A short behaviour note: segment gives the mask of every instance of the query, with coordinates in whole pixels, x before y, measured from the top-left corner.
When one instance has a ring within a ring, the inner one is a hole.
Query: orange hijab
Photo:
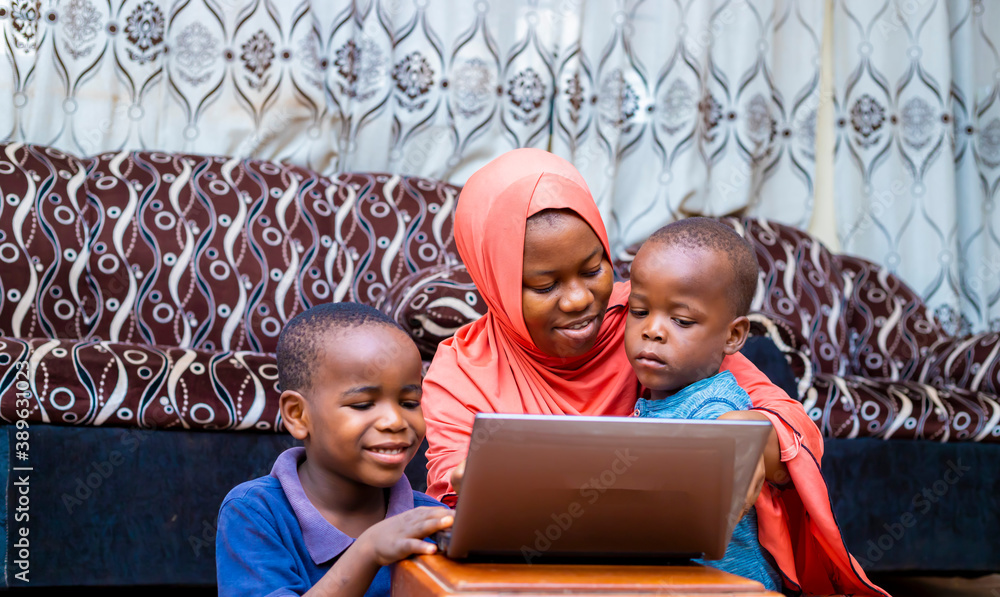
[[[502,155],[474,173],[462,190],[455,214],[456,244],[461,257],[488,307],[488,313],[440,344],[424,381],[424,413],[427,425],[430,495],[440,495],[450,491],[449,473],[466,455],[472,421],[476,412],[543,414],[629,415],[636,397],[637,380],[622,348],[628,291],[627,284],[616,284],[595,346],[586,354],[572,358],[556,358],[543,353],[533,344],[522,316],[522,265],[526,220],[544,209],[571,209],[589,224],[600,240],[610,261],[610,248],[601,215],[583,178],[569,162],[541,149],[518,149]]]

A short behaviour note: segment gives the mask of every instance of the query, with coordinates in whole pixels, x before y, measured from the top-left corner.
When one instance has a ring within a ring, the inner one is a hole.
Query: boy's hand
[[[368,558],[379,566],[390,565],[413,554],[434,554],[437,546],[422,540],[434,533],[451,526],[454,520],[453,514],[445,508],[425,506],[413,509],[382,521],[372,526],[358,537],[356,545]]]

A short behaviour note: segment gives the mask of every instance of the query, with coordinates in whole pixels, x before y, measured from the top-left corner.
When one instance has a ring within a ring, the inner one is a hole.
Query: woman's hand
[[[772,426],[763,452],[756,469],[747,493],[744,514],[753,506],[762,489],[765,480],[769,481],[776,485],[783,485],[789,481],[790,477],[786,466],[780,459],[780,447],[775,430]],[[765,415],[756,411],[732,411],[719,415],[718,420],[764,421],[771,423]]]
[[[462,459],[459,463],[453,470],[451,473],[450,480],[451,484],[456,495],[460,492],[460,487],[463,480],[465,469],[466,459]]]

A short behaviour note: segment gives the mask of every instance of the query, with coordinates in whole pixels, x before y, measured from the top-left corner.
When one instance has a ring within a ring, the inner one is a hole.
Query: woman
[[[625,354],[623,342],[629,283],[614,283],[607,237],[599,212],[581,175],[566,161],[540,149],[517,149],[497,158],[475,173],[462,191],[454,219],[458,251],[488,307],[488,313],[440,344],[424,382],[423,408],[427,424],[429,472],[427,494],[453,504],[452,473],[464,462],[475,412],[542,414],[629,415],[637,397],[638,383]],[[768,420],[774,429],[764,457],[768,483],[756,498],[760,543],[776,561],[787,586],[816,594],[842,593],[886,595],[869,581],[842,542],[818,466],[823,444],[819,431],[798,402],[789,398],[740,354],[727,357],[722,364],[749,394],[756,409],[735,416]]]

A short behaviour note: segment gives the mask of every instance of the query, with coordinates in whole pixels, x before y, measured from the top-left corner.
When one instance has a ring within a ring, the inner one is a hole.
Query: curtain
[[[757,214],[805,228],[811,209],[823,5],[791,0],[476,0],[173,0],[2,0],[0,6],[4,58],[0,60],[0,103],[0,139],[46,144],[80,155],[128,149],[248,156],[296,163],[324,173],[352,170],[403,172],[461,183],[481,165],[510,148],[531,146],[549,149],[573,161],[591,185],[616,247],[639,241],[661,225],[683,215]]]
[[[1000,3],[974,0],[837,0],[834,15],[834,84],[837,107],[834,193],[837,200],[837,228],[843,249],[885,265],[908,281],[936,310],[938,317],[954,332],[1000,327],[1000,217],[996,209],[1000,178]]]

